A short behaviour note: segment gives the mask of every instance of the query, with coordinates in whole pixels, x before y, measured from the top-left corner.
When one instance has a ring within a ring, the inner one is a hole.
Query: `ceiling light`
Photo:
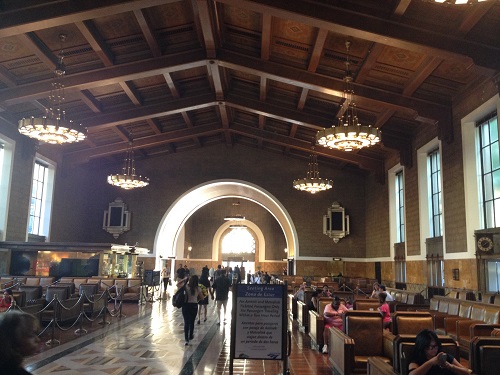
[[[312,194],[332,188],[333,182],[330,180],[320,178],[319,173],[319,169],[317,161],[317,156],[313,154],[310,157],[307,174],[306,178],[295,180],[293,182],[293,187],[298,190],[308,192]]]
[[[336,149],[346,151],[351,151],[355,149],[359,149],[377,144],[380,140],[381,135],[378,129],[369,125],[363,125],[359,122],[356,105],[354,99],[354,91],[352,87],[352,83],[353,79],[350,70],[350,60],[349,55],[350,41],[345,43],[347,51],[346,66],[346,75],[344,79],[345,85],[341,115],[338,120],[338,124],[326,129],[318,131],[316,138],[317,144],[332,149]]]
[[[450,5],[463,5],[467,4],[471,5],[486,1],[488,0],[423,0],[427,2],[432,2],[445,4]]]
[[[133,141],[130,134],[129,139],[126,155],[122,169],[122,173],[120,174],[109,175],[107,178],[107,182],[112,185],[128,190],[136,188],[141,188],[149,185],[149,178],[138,175],[136,175],[134,155],[133,154]]]
[[[64,53],[62,45],[66,38],[66,34],[60,34],[59,36],[61,43],[61,49],[58,55],[58,61],[55,69],[49,97],[49,108],[46,108],[44,116],[40,117],[33,116],[21,119],[18,124],[18,129],[20,133],[29,137],[51,144],[58,144],[78,142],[84,140],[86,137],[80,126],[75,126],[71,120],[66,120],[66,114],[62,107],[65,99],[63,79],[65,74]]]
[[[232,214],[224,217],[224,220],[227,221],[241,221],[245,220],[245,216],[243,216],[240,214],[235,212],[237,211],[239,206],[240,206],[240,202],[239,201],[237,202],[232,203]]]

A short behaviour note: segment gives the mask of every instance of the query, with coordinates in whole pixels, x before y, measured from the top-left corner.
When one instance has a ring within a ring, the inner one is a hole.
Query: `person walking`
[[[161,275],[162,273],[163,285],[163,291],[166,295],[167,292],[167,288],[170,280],[170,271],[166,265],[162,270]]]
[[[202,314],[204,318],[203,321],[206,322],[207,318],[207,306],[209,302],[209,292],[211,287],[209,277],[209,268],[203,268],[202,273],[199,280],[199,284],[203,292],[204,298],[198,302],[198,320],[197,322],[199,325],[202,317]]]
[[[184,320],[184,324],[185,346],[189,346],[189,341],[194,338],[194,327],[197,314],[198,310],[198,302],[204,298],[203,293],[199,285],[199,279],[197,275],[192,275],[189,279],[186,277],[177,283],[177,288],[186,288],[187,299],[182,307],[182,313]]]
[[[221,268],[220,273],[220,277],[216,278],[212,287],[213,288],[212,293],[212,301],[214,298],[214,292],[215,290],[216,310],[217,308],[218,325],[222,324],[221,323],[221,308],[224,307],[224,313],[223,318],[227,312],[227,305],[229,290],[231,286],[231,282],[226,275],[226,270]]]

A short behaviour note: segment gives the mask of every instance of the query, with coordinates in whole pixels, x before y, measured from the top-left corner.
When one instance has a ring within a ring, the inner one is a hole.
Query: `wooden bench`
[[[311,348],[319,350],[323,347],[324,343],[323,335],[324,327],[324,319],[323,315],[326,305],[330,304],[333,299],[323,298],[318,301],[318,311],[309,311],[309,324],[310,328],[309,331],[309,335],[311,339]]]
[[[383,330],[382,317],[379,312],[371,311],[362,311],[350,310],[344,314],[344,327],[345,333],[335,328],[330,328],[329,333],[329,360],[333,367],[335,373],[346,375],[354,373],[366,373],[367,369],[368,357],[378,357],[390,365],[393,353],[387,350],[388,345],[384,345],[384,340],[387,340]]]

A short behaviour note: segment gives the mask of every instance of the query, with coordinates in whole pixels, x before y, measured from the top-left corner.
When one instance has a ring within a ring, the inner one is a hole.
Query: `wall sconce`
[[[113,202],[109,203],[108,210],[104,210],[103,225],[103,229],[112,235],[116,239],[123,233],[130,230],[130,213],[127,209],[127,205],[123,201],[121,198],[116,198]]]
[[[338,243],[340,239],[344,238],[345,236],[349,235],[350,231],[349,215],[345,215],[345,209],[337,202],[333,202],[331,207],[327,209],[327,214],[323,216],[323,233],[333,239],[333,243]]]

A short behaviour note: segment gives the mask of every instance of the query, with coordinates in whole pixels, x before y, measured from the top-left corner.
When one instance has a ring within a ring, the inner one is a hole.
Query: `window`
[[[222,254],[255,254],[255,240],[251,234],[247,229],[234,229],[228,232],[224,237],[222,241]]]
[[[402,259],[396,259],[395,262],[396,282],[400,282],[405,283],[406,281],[406,262],[404,258]]]
[[[403,171],[398,171],[395,176],[395,188],[396,210],[396,228],[397,226],[396,235],[396,242],[405,242],[405,221],[404,198],[404,190]]]
[[[14,141],[0,134],[0,241],[4,240],[5,238],[7,223],[7,219],[9,202],[11,178],[13,166]]]
[[[50,221],[52,205],[52,198],[55,170],[54,166],[44,161],[37,159],[34,164],[30,206],[28,226],[28,234],[48,237],[49,233]]]
[[[441,172],[440,167],[441,165],[439,149],[428,154],[427,160],[428,162],[428,179],[429,215],[430,223],[429,221],[430,237],[437,237],[442,236],[442,209],[441,186]]]
[[[487,278],[487,292],[492,293],[500,293],[500,260],[495,260],[487,261],[486,266],[487,272],[486,270]]]
[[[481,221],[483,229],[488,228],[500,227],[500,158],[498,130],[498,120],[497,113],[495,112],[477,122],[478,131],[480,174],[480,191],[482,196],[480,200]]]
[[[443,258],[439,256],[433,257],[432,256],[427,258],[427,266],[429,278],[428,283],[429,286],[442,287],[445,285],[444,274],[444,262]]]

